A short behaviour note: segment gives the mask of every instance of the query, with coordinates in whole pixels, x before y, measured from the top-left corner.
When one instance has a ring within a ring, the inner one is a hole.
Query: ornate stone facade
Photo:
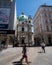
[[[18,17],[17,26],[17,34],[18,46],[24,46],[22,45],[26,44],[26,46],[32,46],[32,18],[30,16],[28,17],[23,13]]]

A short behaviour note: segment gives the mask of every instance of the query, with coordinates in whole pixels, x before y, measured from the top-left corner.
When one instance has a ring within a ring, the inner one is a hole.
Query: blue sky
[[[41,5],[45,3],[48,5],[52,5],[52,0],[16,0],[17,13],[17,17],[18,16],[22,13],[20,12],[24,12],[27,16],[29,15],[33,16],[31,17],[33,18],[39,7]]]

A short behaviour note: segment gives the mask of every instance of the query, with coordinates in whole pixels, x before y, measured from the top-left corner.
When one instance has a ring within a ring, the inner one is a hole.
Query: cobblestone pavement
[[[41,47],[29,47],[28,49],[27,47],[28,60],[31,62],[30,65],[52,65],[52,47],[47,47],[45,48],[46,52],[47,53],[41,53],[42,50]],[[21,59],[22,55],[22,48],[10,48],[6,50],[4,50],[1,52],[0,53],[0,65],[13,65],[13,62],[18,61]],[[24,62],[24,61],[23,60],[23,62]]]
[[[46,52],[47,53],[40,53],[41,49],[40,47],[36,57],[33,61],[31,65],[52,65],[52,47],[47,47],[45,48]]]

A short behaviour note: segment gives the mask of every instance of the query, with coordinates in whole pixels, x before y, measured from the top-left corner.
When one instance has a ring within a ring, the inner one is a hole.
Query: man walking
[[[28,65],[28,59],[27,54],[26,45],[24,45],[23,48],[22,54],[23,53],[22,57],[20,61],[22,62],[25,57],[26,64],[27,63]]]

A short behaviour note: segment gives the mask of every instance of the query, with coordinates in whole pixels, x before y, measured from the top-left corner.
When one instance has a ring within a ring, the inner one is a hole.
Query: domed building
[[[16,37],[17,35],[17,40],[18,44],[17,42],[18,46],[24,46],[22,45],[26,44],[26,46],[32,46],[32,19],[30,15],[29,17],[27,16],[23,13],[17,18],[17,26],[16,30],[17,32]]]

